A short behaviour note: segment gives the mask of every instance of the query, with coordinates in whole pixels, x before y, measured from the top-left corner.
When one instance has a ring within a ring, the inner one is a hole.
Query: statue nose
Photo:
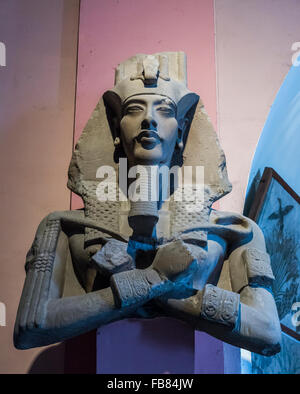
[[[155,129],[156,131],[157,123],[151,116],[147,116],[142,122],[141,125],[142,129]]]

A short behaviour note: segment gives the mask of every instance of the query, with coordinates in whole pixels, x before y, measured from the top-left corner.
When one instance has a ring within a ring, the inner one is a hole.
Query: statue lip
[[[148,130],[142,130],[135,139],[138,142],[145,148],[147,149],[151,149],[161,142],[162,139],[159,136],[155,131],[147,129]]]

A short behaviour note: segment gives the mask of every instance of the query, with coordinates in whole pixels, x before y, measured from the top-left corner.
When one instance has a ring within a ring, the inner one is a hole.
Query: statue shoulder
[[[257,224],[251,219],[243,215],[237,213],[217,211],[212,211],[210,218],[210,223],[216,226],[223,233],[228,245],[227,256],[229,263],[229,270],[233,292],[238,292],[247,285],[262,287],[269,289],[274,279],[270,262],[270,258],[266,251],[265,241],[263,233]]]
[[[76,223],[80,224],[81,219],[85,216],[83,210],[70,210],[68,211],[54,211],[48,214],[42,219],[37,228],[36,232],[36,236],[38,236],[44,232],[46,228],[50,223],[54,223],[55,222],[61,226],[62,224],[70,222],[74,224],[76,227]]]
[[[80,223],[80,220],[83,216],[83,212],[78,210],[78,211],[72,210],[74,211],[55,211],[48,214],[42,219],[37,228],[33,242],[27,254],[26,259],[26,270],[31,262],[36,259],[37,255],[55,253],[57,245],[58,240],[61,234],[65,233],[63,240],[64,243],[67,243],[67,235],[64,231],[64,225],[67,221],[66,218],[71,220],[69,222]]]
[[[227,244],[227,253],[231,254],[230,253],[241,246],[249,243],[255,238],[259,239],[263,239],[262,234],[257,225],[250,219],[241,214],[237,213],[220,211],[212,210],[210,214],[209,221],[209,232],[219,236],[225,240]]]
[[[246,216],[242,214],[236,212],[222,211],[212,209],[210,215],[210,221],[212,222],[217,221],[221,224],[239,224],[245,222],[249,223],[250,224],[258,229],[260,229],[259,227],[253,220]]]
[[[212,209],[209,217],[211,223],[215,223],[223,225],[243,224],[245,222],[250,223],[248,224],[254,225],[258,227],[255,222],[251,219],[239,213],[235,212],[223,211]]]

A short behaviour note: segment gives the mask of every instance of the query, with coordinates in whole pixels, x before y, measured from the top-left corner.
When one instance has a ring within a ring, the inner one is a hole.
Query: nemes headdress
[[[171,236],[183,230],[188,226],[192,227],[207,219],[210,208],[213,203],[232,190],[227,175],[225,156],[219,144],[216,133],[198,95],[189,91],[187,87],[186,72],[186,55],[182,52],[164,52],[151,55],[138,54],[121,63],[117,68],[115,74],[115,84],[114,88],[104,93],[93,112],[76,145],[69,168],[69,174],[68,187],[83,199],[85,207],[85,216],[97,221],[103,227],[109,228],[113,231],[123,234],[127,223],[127,213],[124,205],[118,201],[98,201],[96,191],[99,180],[97,176],[97,169],[102,166],[112,166],[118,173],[118,165],[114,160],[114,128],[113,122],[118,122],[122,116],[122,107],[130,97],[143,94],[156,94],[164,96],[169,99],[176,105],[177,111],[176,117],[180,128],[180,121],[188,116],[190,120],[190,128],[184,139],[183,166],[202,166],[204,170],[204,209],[200,214],[188,212],[184,203],[170,203],[167,212],[169,223],[169,235]],[[98,230],[86,229],[86,241],[93,240],[100,236]]]

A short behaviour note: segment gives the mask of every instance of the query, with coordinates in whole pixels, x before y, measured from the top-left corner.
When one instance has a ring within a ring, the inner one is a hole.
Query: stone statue
[[[136,55],[119,65],[116,71],[114,88],[103,95],[86,126],[76,146],[70,165],[68,187],[83,198],[84,210],[51,213],[39,225],[34,241],[26,259],[26,278],[15,325],[14,344],[20,349],[42,346],[65,340],[116,320],[131,317],[173,316],[228,343],[265,355],[272,355],[280,351],[281,333],[277,312],[271,289],[274,278],[262,233],[255,223],[242,215],[214,210],[211,204],[232,190],[227,177],[225,158],[199,96],[187,90],[185,54],[179,52],[166,52],[152,55]],[[193,167],[204,168],[204,178],[192,172],[188,182],[180,183],[180,176]],[[202,197],[194,204],[191,196],[199,190]],[[162,170],[167,168],[173,175],[165,178]],[[118,174],[119,182],[113,182],[109,175]],[[174,198],[182,191],[185,198]]]

